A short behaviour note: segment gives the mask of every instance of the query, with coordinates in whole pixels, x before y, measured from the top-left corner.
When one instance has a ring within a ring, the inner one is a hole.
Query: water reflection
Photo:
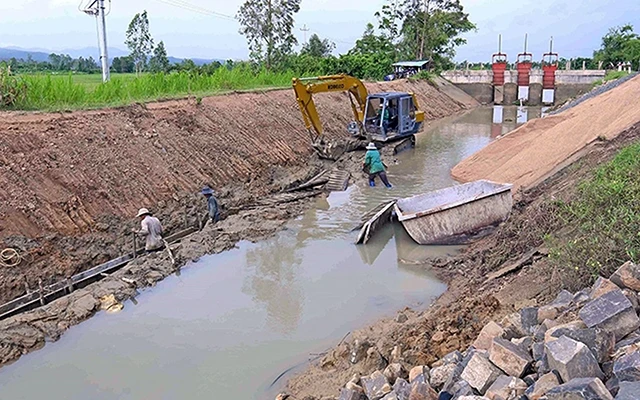
[[[514,130],[515,129],[533,119],[544,117],[547,115],[550,109],[549,107],[508,106],[494,105],[492,111],[491,138],[496,138]]]
[[[363,263],[373,265],[382,251],[390,241],[393,241],[396,252],[397,264],[398,268],[408,269],[412,271],[421,270],[425,269],[416,267],[428,265],[430,260],[452,256],[460,252],[464,246],[425,246],[417,244],[409,235],[400,222],[395,222],[385,226],[373,236],[371,240],[365,245],[359,245],[357,248]]]
[[[269,329],[284,334],[294,331],[298,325],[301,317],[304,294],[300,287],[297,277],[302,259],[301,251],[304,238],[289,231],[285,231],[274,238],[260,243],[246,252],[246,267],[247,273],[242,288],[242,292],[251,296],[255,303],[265,304],[267,315],[267,324]]]

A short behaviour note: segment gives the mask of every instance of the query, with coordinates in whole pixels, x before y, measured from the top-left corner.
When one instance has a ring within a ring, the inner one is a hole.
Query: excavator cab
[[[413,96],[407,93],[393,92],[381,93],[368,96],[364,116],[364,127],[366,134],[374,140],[383,142],[415,134],[419,131],[422,124],[422,118],[417,118],[416,111],[416,107]]]

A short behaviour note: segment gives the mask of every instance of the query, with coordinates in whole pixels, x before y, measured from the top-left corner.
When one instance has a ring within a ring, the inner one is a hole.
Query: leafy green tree
[[[136,14],[130,23],[126,33],[126,38],[125,43],[130,51],[130,57],[134,60],[135,70],[137,74],[143,71],[147,65],[147,61],[153,50],[154,44],[149,28],[149,21],[146,9],[142,14]]]
[[[640,71],[640,39],[637,38],[631,41],[630,41],[625,45],[624,52],[627,57],[628,61],[632,61],[632,66],[636,71]]]
[[[198,68],[194,61],[190,59],[183,59],[178,66],[178,70],[183,71],[196,71],[199,69]]]
[[[577,57],[570,60],[571,61],[572,69],[581,69],[583,66],[583,62],[584,64],[586,69],[597,69],[597,62],[592,58],[581,57]],[[560,62],[559,61],[560,68],[564,67],[564,64],[566,64],[566,60],[565,63]]]
[[[638,40],[638,35],[634,33],[633,25],[628,24],[626,25],[610,28],[607,34],[602,39],[601,49],[594,51],[594,59],[599,62],[602,61],[605,65],[605,67],[613,67],[617,66],[617,63],[629,61],[627,51],[632,45],[633,42]]]
[[[131,73],[135,71],[135,65],[133,60],[129,55],[124,57],[116,57],[112,60],[112,64],[111,69],[113,72],[122,73]]]
[[[397,57],[422,60],[431,59],[437,67],[441,67],[452,65],[450,60],[455,54],[455,48],[466,43],[466,39],[462,38],[461,34],[476,29],[475,25],[469,20],[468,16],[459,0],[387,0],[381,11],[376,13],[379,23],[379,27],[395,46],[397,51]]]
[[[357,39],[355,46],[347,53],[351,55],[373,55],[384,56],[386,57],[392,55],[394,51],[394,47],[391,41],[385,36],[376,34],[373,24],[368,23],[361,39]]]
[[[165,73],[169,72],[171,66],[168,57],[163,41],[160,41],[153,51],[153,55],[149,61],[149,71],[156,73]]]
[[[294,16],[300,9],[301,0],[246,0],[238,12],[237,17],[240,22],[241,28],[239,32],[247,38],[251,59],[256,62],[261,63],[268,69],[276,67],[292,52],[293,46],[298,43],[292,32],[294,24]]]
[[[357,40],[355,46],[347,54],[340,57],[340,67],[344,73],[367,79],[381,79],[392,71],[391,66],[395,59],[395,47],[388,36],[376,34],[374,26],[370,23],[368,23],[361,39]]]
[[[205,64],[200,67],[201,73],[208,75],[211,75],[215,73],[218,69],[222,67],[222,63],[218,61],[213,61],[213,62],[206,64]]]
[[[312,34],[308,42],[304,44],[302,48],[300,53],[308,55],[312,57],[316,57],[321,58],[329,56],[335,48],[335,44],[327,39],[320,39],[317,34]]]

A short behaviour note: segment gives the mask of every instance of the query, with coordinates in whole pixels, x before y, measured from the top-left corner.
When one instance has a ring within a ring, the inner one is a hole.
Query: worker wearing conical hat
[[[386,175],[384,162],[383,164],[380,153],[376,147],[375,143],[371,142],[366,147],[367,151],[365,157],[363,165],[364,170],[369,176],[369,185],[374,188],[375,184],[375,178],[379,177],[387,188],[391,188],[392,186],[389,182]]]
[[[138,230],[133,229],[134,234],[146,237],[145,238],[145,250],[148,252],[160,251],[164,246],[162,235],[163,235],[163,228],[158,218],[152,216],[152,214],[147,208],[141,208],[136,217],[140,219],[142,229]]]

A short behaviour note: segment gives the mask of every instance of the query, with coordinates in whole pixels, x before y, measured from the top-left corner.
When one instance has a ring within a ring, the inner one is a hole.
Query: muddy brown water
[[[212,399],[272,399],[289,374],[341,340],[347,333],[407,306],[424,308],[447,288],[418,263],[428,257],[452,255],[459,251],[458,247],[419,246],[412,241],[400,225],[388,225],[366,246],[352,245],[357,233],[351,231],[365,212],[385,200],[416,194],[453,185],[448,171],[460,160],[485,146],[494,138],[515,128],[520,120],[540,116],[540,109],[529,109],[526,118],[522,110],[507,107],[503,109],[480,108],[464,115],[440,121],[418,136],[416,148],[396,156],[398,160],[386,160],[393,189],[357,185],[342,193],[333,193],[272,238],[255,244],[243,242],[235,249],[221,254],[205,257],[183,269],[179,276],[171,276],[152,289],[144,291],[118,314],[101,313],[69,331],[60,339],[0,370],[0,399]]]

